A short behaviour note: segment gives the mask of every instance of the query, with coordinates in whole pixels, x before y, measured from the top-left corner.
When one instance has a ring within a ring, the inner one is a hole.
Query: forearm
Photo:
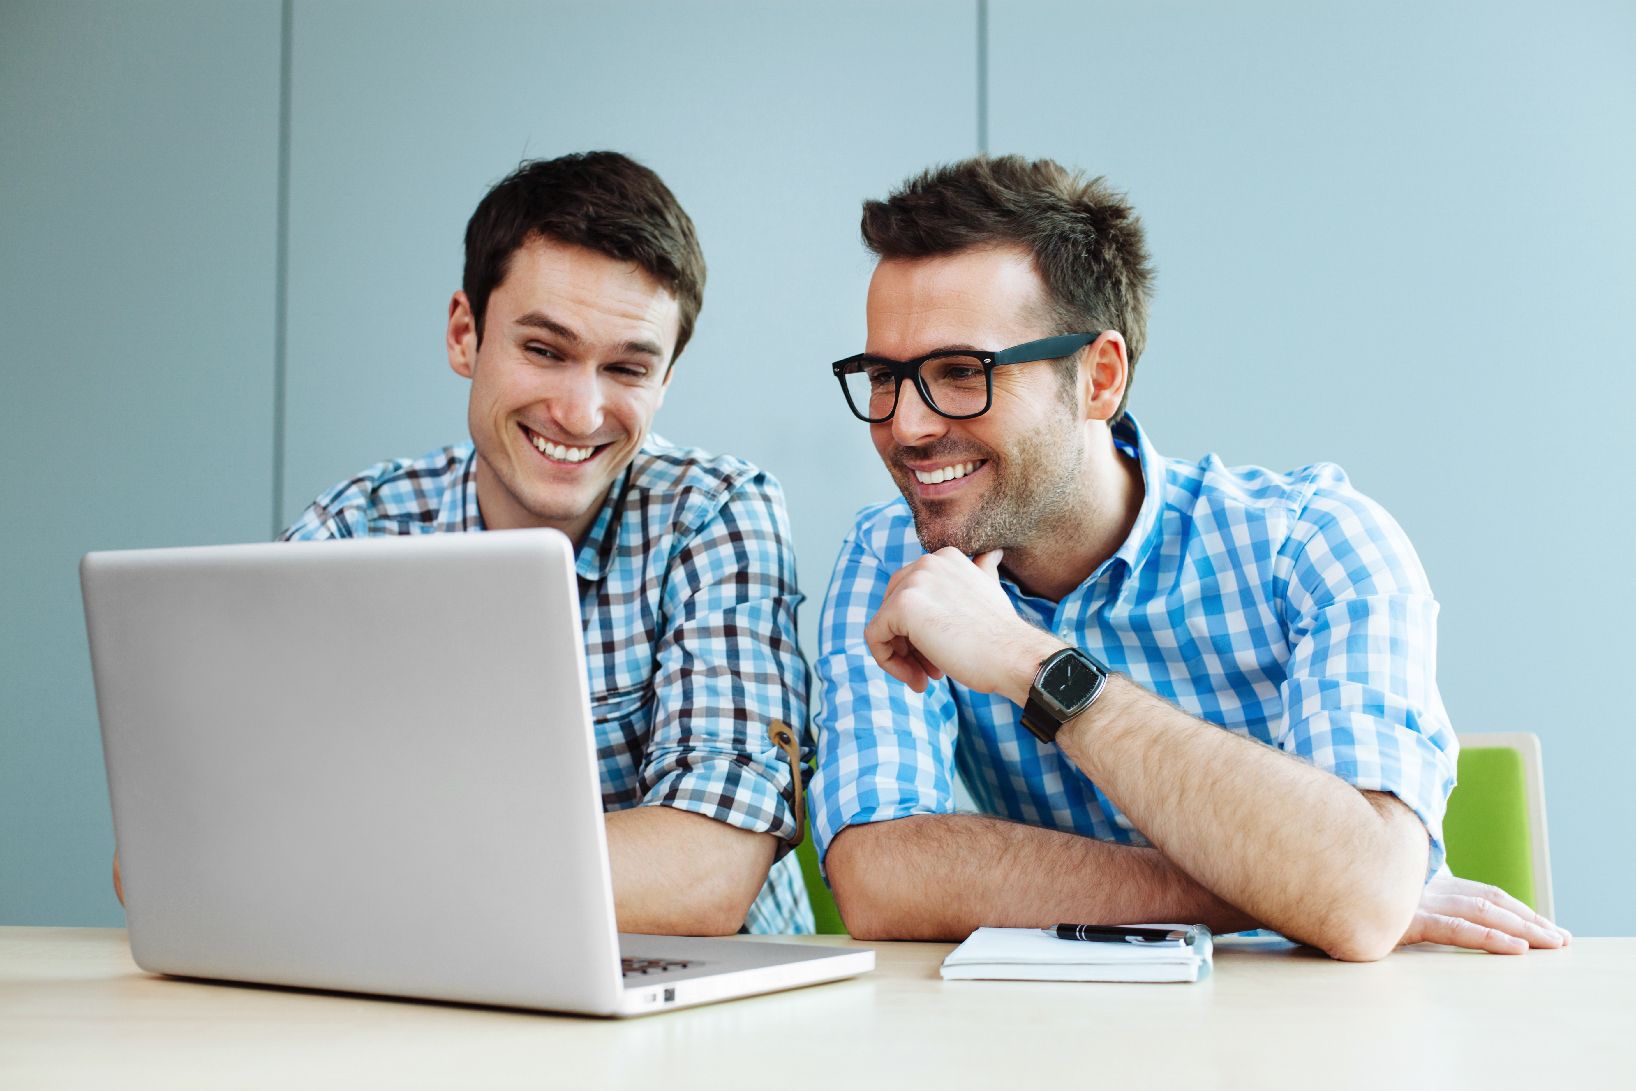
[[[1387,953],[1405,932],[1422,890],[1428,850],[1427,832],[1410,809],[1391,796],[1361,792],[1332,774],[1187,715],[1120,676],[1113,676],[1099,699],[1058,731],[1054,741],[1165,857],[1224,901],[1266,924],[1343,959],[1375,959]],[[1020,620],[998,581],[999,553],[968,558],[950,546],[919,558],[894,572],[863,635],[871,654],[883,670],[919,693],[945,675],[977,692],[999,695],[1025,705],[1041,662],[1064,647],[1059,639]]]
[[[1317,767],[1194,718],[1116,675],[1093,707],[1061,730],[1057,743],[1162,853],[1201,884],[1269,926],[1345,960],[1377,958],[1390,951],[1403,934],[1419,900],[1425,875],[1427,844],[1424,830],[1411,811],[1391,796],[1363,792]]]
[[[618,925],[622,932],[686,935],[725,935],[737,932],[744,923],[749,907],[765,882],[774,857],[775,843],[771,835],[743,830],[711,818],[665,806],[643,806],[606,815],[606,826]]]
[[[837,836],[825,857],[829,878],[849,933],[863,939],[961,940],[978,926],[1046,927],[1059,923],[1202,922],[1221,932],[1255,927],[1256,922],[1206,889],[1155,850],[1107,843],[1065,832],[1043,829],[977,815],[924,815],[847,828]]]

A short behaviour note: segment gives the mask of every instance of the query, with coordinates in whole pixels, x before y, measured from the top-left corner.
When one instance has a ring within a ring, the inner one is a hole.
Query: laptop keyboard
[[[622,957],[622,972],[625,977],[658,975],[671,971],[687,969],[697,964],[696,960],[677,960],[631,957]]]

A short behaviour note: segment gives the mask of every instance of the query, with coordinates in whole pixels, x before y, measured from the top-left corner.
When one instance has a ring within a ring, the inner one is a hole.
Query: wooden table
[[[941,982],[936,969],[950,944],[877,944],[878,970],[859,979],[626,1022],[169,979],[146,975],[131,962],[122,930],[0,927],[0,1088],[601,1088],[938,1088],[1345,1087],[1636,1088],[1636,939],[1576,939],[1570,948],[1507,958],[1432,948],[1408,949],[1375,964],[1340,964],[1303,948],[1218,948],[1214,976],[1198,985],[1149,985]],[[843,937],[808,937],[803,942],[848,944]]]

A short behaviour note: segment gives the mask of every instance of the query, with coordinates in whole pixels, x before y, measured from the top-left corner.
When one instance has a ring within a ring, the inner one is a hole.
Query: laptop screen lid
[[[174,974],[603,1013],[616,1011],[622,986],[571,543],[552,530],[95,553],[83,559],[81,574],[133,957],[146,970]]]

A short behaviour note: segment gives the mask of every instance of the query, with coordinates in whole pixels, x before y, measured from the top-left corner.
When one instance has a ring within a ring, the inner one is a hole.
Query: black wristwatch
[[[1040,666],[1030,690],[1022,718],[1023,725],[1043,743],[1052,744],[1063,724],[1080,714],[1094,702],[1106,686],[1108,671],[1105,665],[1078,648],[1068,647],[1050,656]]]

